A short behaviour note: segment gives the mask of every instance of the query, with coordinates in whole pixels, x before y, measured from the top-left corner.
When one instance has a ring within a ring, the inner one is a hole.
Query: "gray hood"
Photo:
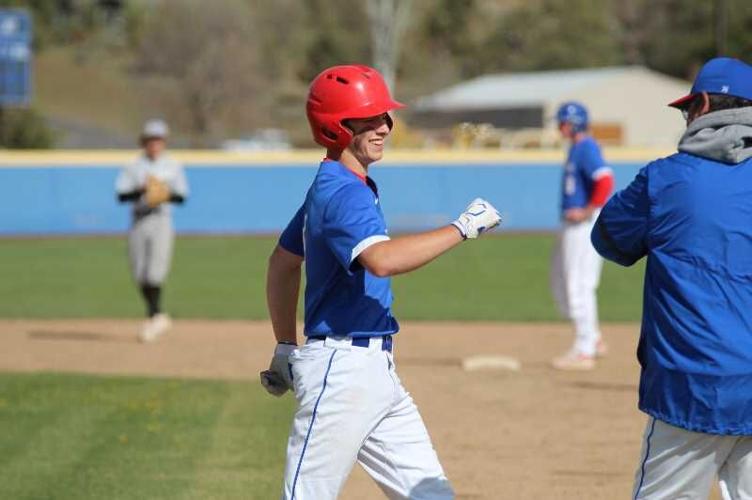
[[[729,164],[738,164],[752,157],[752,107],[746,107],[712,112],[695,119],[687,128],[679,143],[678,150],[683,152]]]

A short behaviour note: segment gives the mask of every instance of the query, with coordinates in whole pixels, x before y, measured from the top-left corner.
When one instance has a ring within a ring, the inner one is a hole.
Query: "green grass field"
[[[398,318],[414,320],[466,320],[541,321],[558,319],[548,287],[549,258],[553,244],[553,235],[500,235],[466,243],[422,269],[394,279],[395,309]],[[81,317],[137,317],[143,314],[140,298],[128,275],[125,238],[107,238],[0,240],[0,317],[50,318]],[[177,240],[173,267],[165,291],[165,306],[175,317],[266,319],[264,287],[267,258],[276,240],[269,237],[182,237]],[[640,319],[643,264],[627,269],[606,263],[599,295],[601,318],[606,321],[635,321]]]
[[[0,462],[0,498],[17,500],[34,499],[184,499],[237,498],[265,500],[279,496],[287,432],[294,401],[291,397],[273,399],[254,383],[194,381],[116,377],[98,377],[54,374],[22,375],[1,374],[0,380]]]
[[[0,498],[15,499],[267,499],[279,496],[285,442],[295,399],[288,397],[277,400],[266,395],[258,383],[43,374],[0,374]],[[423,269],[395,279],[396,313],[400,319],[427,320],[553,320],[557,318],[548,287],[548,266],[553,240],[551,235],[500,235],[465,244]],[[125,238],[2,239],[0,250],[0,318],[137,317],[142,315],[141,301],[128,275]],[[166,291],[166,306],[176,317],[266,319],[264,288],[266,260],[275,242],[274,238],[230,237],[182,237],[177,240],[174,265]],[[601,315],[604,320],[639,320],[643,265],[628,270],[606,264],[600,293]]]

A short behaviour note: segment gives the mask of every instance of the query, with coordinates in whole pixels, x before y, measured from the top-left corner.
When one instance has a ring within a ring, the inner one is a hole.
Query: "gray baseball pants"
[[[135,220],[128,235],[128,247],[131,272],[134,280],[139,284],[146,284],[154,286],[158,286],[163,283],[170,268],[174,241],[174,230],[169,216],[157,213],[144,216]]]

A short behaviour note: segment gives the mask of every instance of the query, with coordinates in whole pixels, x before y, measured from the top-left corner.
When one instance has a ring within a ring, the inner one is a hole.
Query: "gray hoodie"
[[[735,165],[752,157],[752,107],[739,108],[712,112],[697,118],[689,124],[679,143],[678,150],[687,153],[725,163]]]

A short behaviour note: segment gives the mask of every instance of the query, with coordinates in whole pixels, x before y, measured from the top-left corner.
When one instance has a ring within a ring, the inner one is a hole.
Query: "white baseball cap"
[[[165,121],[158,119],[153,119],[146,121],[143,127],[141,135],[142,138],[166,138],[169,133],[169,129]]]

